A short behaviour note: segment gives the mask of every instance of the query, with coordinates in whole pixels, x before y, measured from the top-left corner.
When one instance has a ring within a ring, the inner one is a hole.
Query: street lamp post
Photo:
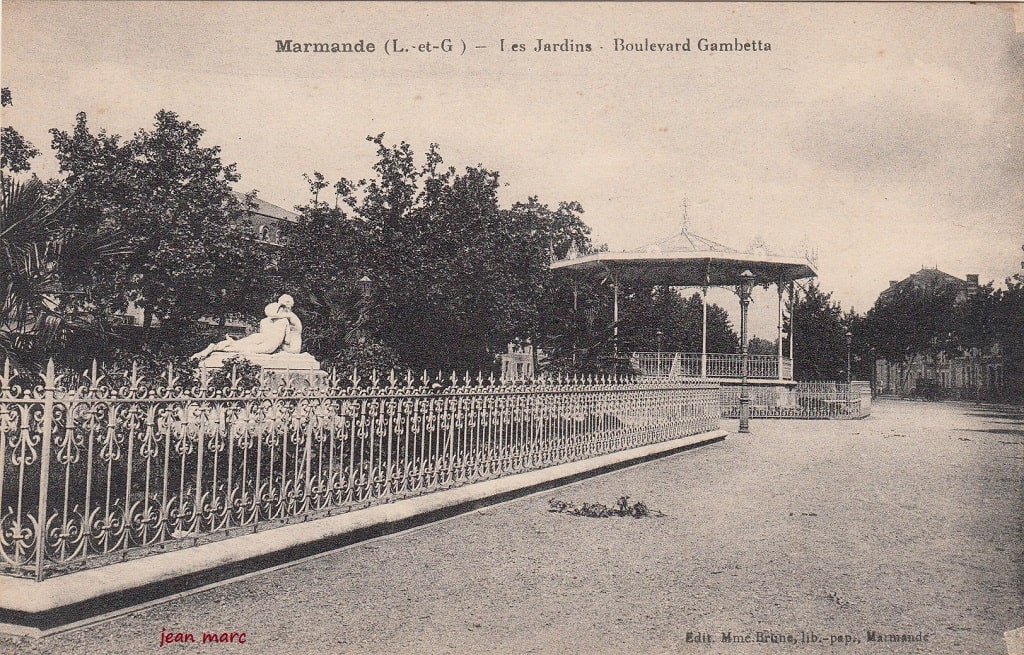
[[[851,359],[852,333],[848,330],[845,334],[846,344],[846,379],[848,387],[851,383],[852,378],[851,371]]]
[[[870,385],[872,397],[876,396],[877,380],[877,361],[874,347],[869,347],[869,359],[871,367],[870,372]]]
[[[365,275],[357,281],[361,294],[359,313],[357,320],[356,335],[356,341],[360,343],[364,342],[366,338],[365,327],[368,321],[370,290],[371,292],[372,280]]]
[[[851,364],[852,331],[847,330],[845,334],[846,344],[846,372],[847,394],[847,399],[848,413],[849,413],[852,400],[852,392],[851,383],[852,379]]]
[[[662,367],[662,360],[661,356],[662,350],[663,332],[660,328],[656,332],[657,347],[657,351],[658,355],[656,359],[656,370],[660,376]]]
[[[750,405],[748,382],[749,358],[747,332],[747,314],[755,278],[749,269],[740,274],[740,283],[738,289],[741,311],[741,327],[740,331],[741,349],[741,369],[742,373],[741,382],[739,425],[739,433],[749,433]]]

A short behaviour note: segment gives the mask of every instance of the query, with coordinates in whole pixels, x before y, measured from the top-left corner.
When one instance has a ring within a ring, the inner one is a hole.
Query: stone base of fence
[[[288,565],[344,546],[404,530],[634,464],[724,439],[727,433],[721,429],[533,471],[441,491],[303,523],[299,523],[185,549],[63,575],[38,582],[24,578],[4,578],[0,583],[0,633],[36,636],[85,625],[121,613],[162,602],[252,574]]]

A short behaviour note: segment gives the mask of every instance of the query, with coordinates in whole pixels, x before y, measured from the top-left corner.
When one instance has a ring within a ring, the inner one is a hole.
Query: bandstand
[[[601,252],[553,262],[551,268],[569,275],[596,277],[610,281],[613,297],[613,325],[615,344],[618,349],[619,297],[623,282],[645,281],[659,286],[700,288],[703,308],[701,352],[633,352],[629,354],[634,367],[645,376],[714,378],[724,387],[740,387],[746,380],[763,398],[776,389],[781,400],[785,391],[796,384],[793,379],[793,324],[799,317],[789,316],[789,332],[783,336],[785,300],[787,295],[793,308],[796,281],[817,276],[815,265],[807,258],[742,252],[693,233],[684,227],[681,232],[668,238],[633,250],[617,252]],[[741,353],[708,353],[707,348],[707,296],[710,287],[735,288],[741,307]],[[774,286],[777,293],[777,352],[773,355],[747,355],[745,376],[744,359],[747,343],[746,314],[752,291],[759,286]]]

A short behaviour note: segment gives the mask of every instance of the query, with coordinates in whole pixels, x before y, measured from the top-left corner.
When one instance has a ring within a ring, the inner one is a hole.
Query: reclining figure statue
[[[192,359],[203,361],[216,352],[228,353],[236,353],[240,355],[270,355],[278,353],[298,354],[301,349],[301,337],[302,325],[300,320],[292,311],[294,302],[291,296],[286,294],[265,307],[265,317],[260,321],[258,332],[240,339],[227,338],[216,343],[212,343],[201,351],[193,355]]]

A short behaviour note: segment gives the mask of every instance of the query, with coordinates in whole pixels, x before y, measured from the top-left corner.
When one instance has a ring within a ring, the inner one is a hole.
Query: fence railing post
[[[48,516],[48,490],[55,389],[56,379],[53,360],[49,359],[44,377],[43,405],[40,450],[40,475],[36,533],[36,568],[35,575],[36,581],[42,581],[45,555],[46,527]]]
[[[313,429],[310,425],[304,426],[306,434],[304,453],[304,458],[305,477],[303,507],[303,512],[307,514],[306,518],[307,520],[312,504],[312,495],[310,490],[312,482],[312,451]]]

